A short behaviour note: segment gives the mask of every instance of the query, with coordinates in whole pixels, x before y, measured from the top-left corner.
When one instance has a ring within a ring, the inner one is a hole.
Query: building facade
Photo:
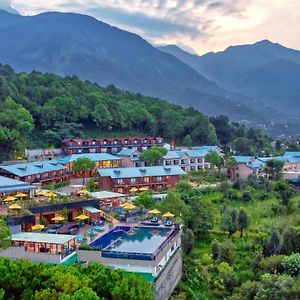
[[[186,173],[178,166],[151,166],[153,167],[129,168],[103,169],[98,169],[99,177],[99,189],[104,190],[108,190],[120,193],[128,194],[133,193],[140,191],[152,190],[156,192],[163,191],[167,190],[175,186],[178,182]]]
[[[5,165],[0,165],[0,175],[18,180],[29,183],[34,183],[39,184],[42,186],[47,185],[54,182],[56,183],[61,182],[68,180],[69,176],[67,168],[58,161],[56,160],[50,160],[46,161],[41,161],[26,163],[3,166]]]
[[[69,154],[92,153],[110,153],[115,154],[121,151],[122,149],[127,148],[143,151],[152,147],[153,146],[163,146],[164,142],[162,138],[158,137],[151,137],[135,138],[130,137],[126,138],[110,138],[88,139],[64,139],[61,146],[63,154]]]
[[[0,198],[18,193],[24,193],[28,194],[28,196],[32,197],[35,189],[37,188],[25,182],[17,180],[2,176],[0,176]]]

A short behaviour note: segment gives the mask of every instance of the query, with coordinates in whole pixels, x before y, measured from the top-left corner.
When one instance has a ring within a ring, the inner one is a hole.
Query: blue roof
[[[183,175],[187,174],[178,166],[153,166],[151,167],[141,167],[119,168],[114,168],[98,169],[100,176],[105,177],[110,177],[114,179],[123,178],[131,178],[158,176]]]
[[[221,154],[218,147],[216,146],[204,146],[202,147],[194,148],[186,150],[180,150],[176,151],[174,150],[168,151],[166,155],[165,154],[164,159],[179,159],[186,155],[187,156],[191,158],[200,157],[205,157],[208,152],[212,151],[216,151],[218,155],[224,155],[222,154]]]
[[[184,154],[183,151],[177,151],[172,150],[168,151],[166,155],[162,158],[167,159],[180,159],[183,155]]]
[[[116,154],[119,156],[130,156],[137,152],[138,153],[140,152],[134,149],[130,149],[126,148],[127,149],[122,149],[121,151]]]
[[[258,169],[262,168],[265,164],[264,162],[258,159],[256,159],[252,162],[253,161],[248,162],[247,166],[252,169]]]
[[[85,153],[83,154],[74,154],[63,157],[59,160],[59,162],[64,164],[68,163],[73,162],[79,158],[86,157],[93,161],[97,162],[98,161],[105,161],[120,160],[122,159],[118,157],[110,154],[104,153]]]
[[[32,190],[34,189],[37,188],[25,182],[9,178],[2,176],[0,176],[0,193],[10,192],[14,192]]]
[[[188,156],[193,158],[196,157],[205,157],[208,152],[212,150],[196,149],[198,150],[194,149],[196,150],[187,150],[186,153]]]
[[[55,160],[48,160],[46,161],[39,161],[27,163],[23,163],[6,166],[0,166],[0,169],[2,169],[10,173],[20,177],[32,175],[42,173],[61,170],[65,170],[66,169],[59,161]]]
[[[246,164],[255,158],[251,156],[233,156],[233,157],[236,161],[237,163],[241,163],[242,165],[242,163]]]
[[[285,152],[283,156],[286,157],[300,157],[300,152],[298,151],[288,151],[286,152]]]

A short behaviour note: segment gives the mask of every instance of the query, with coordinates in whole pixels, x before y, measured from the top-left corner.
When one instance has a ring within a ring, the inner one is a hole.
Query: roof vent
[[[120,170],[116,169],[113,171],[118,174],[121,172]]]
[[[23,167],[19,167],[17,168],[23,171],[26,171],[27,169],[27,167],[25,166]]]
[[[141,171],[139,172],[146,172],[146,170],[147,169],[143,168],[138,169]]]
[[[50,162],[50,164],[54,166],[58,166],[58,162]]]
[[[37,164],[33,166],[40,168],[43,168],[43,164]]]
[[[167,171],[170,171],[171,169],[171,167],[164,166],[166,167],[163,168]]]

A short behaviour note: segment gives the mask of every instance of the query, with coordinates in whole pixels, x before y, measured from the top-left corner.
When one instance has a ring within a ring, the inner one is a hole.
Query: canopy
[[[90,193],[88,190],[81,190],[77,193],[80,194],[86,194],[86,195]]]
[[[175,216],[170,212],[168,212],[164,214],[163,217],[167,218],[171,218]]]
[[[143,187],[139,188],[139,191],[146,191],[150,188],[146,187]]]
[[[160,214],[161,212],[157,209],[152,209],[154,210],[150,210],[148,213],[156,215],[154,214]]]
[[[123,207],[126,209],[131,210],[135,208],[136,208],[136,206],[130,203],[127,205]]]
[[[22,208],[20,205],[16,204],[13,204],[11,205],[7,208],[12,209],[17,209],[18,210]]]
[[[16,199],[16,197],[10,196],[6,197],[3,201],[4,202],[9,202],[17,200]]]
[[[134,187],[129,190],[130,192],[134,192],[138,191],[138,189]]]
[[[37,224],[33,226],[32,225],[32,230],[40,230],[44,229],[45,226],[41,224]]]
[[[74,219],[79,220],[85,220],[90,218],[86,215],[82,214],[78,216]]]
[[[65,220],[65,218],[61,216],[57,216],[51,219],[53,221],[61,221]]]
[[[29,196],[28,195],[24,193],[19,193],[14,196],[17,198],[21,198]]]

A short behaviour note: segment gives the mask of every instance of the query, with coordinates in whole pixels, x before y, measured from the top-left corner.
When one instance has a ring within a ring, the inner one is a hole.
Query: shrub
[[[284,255],[275,255],[268,257],[261,260],[260,266],[263,272],[264,271],[265,273],[269,273],[273,274],[278,273],[283,273],[284,269],[282,265],[282,262],[285,257]]]
[[[286,273],[292,276],[298,276],[300,273],[300,254],[298,253],[296,253],[286,257],[282,260],[282,265],[284,269],[285,273]]]

